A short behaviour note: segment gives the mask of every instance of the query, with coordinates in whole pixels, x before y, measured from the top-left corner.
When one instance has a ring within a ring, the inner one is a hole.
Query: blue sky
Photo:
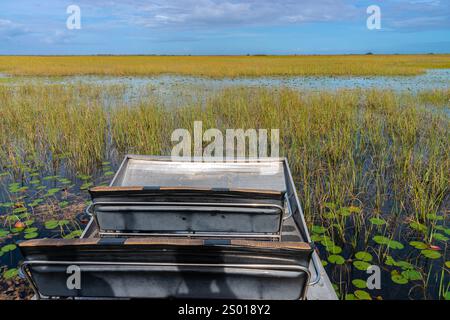
[[[123,0],[49,0],[45,1],[27,0],[12,1],[0,0],[0,54],[201,54],[291,54],[378,53],[450,53],[450,0],[385,0],[381,1],[313,0]],[[68,15],[65,11],[69,5],[78,5],[81,11],[81,30],[70,30],[65,26]],[[378,5],[381,10],[381,30],[369,30],[366,25],[368,15],[366,11],[369,5]]]

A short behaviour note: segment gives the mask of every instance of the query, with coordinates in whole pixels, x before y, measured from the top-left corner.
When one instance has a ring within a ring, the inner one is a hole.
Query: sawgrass
[[[426,69],[441,68],[450,68],[450,55],[332,55],[328,56],[47,56],[0,56],[0,72],[18,76],[57,76],[80,75],[112,75],[117,76],[175,74],[193,76],[217,77],[292,76],[328,76],[415,75],[424,73]]]

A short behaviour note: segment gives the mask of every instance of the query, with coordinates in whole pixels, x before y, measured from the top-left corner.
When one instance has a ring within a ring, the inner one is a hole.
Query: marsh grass
[[[0,56],[0,72],[12,75],[58,76],[79,75],[112,75],[119,76],[173,74],[222,78],[220,77],[287,76],[345,76],[349,75],[358,76],[381,75],[415,75],[424,73],[426,69],[443,68],[450,68],[450,55],[336,55],[332,56],[198,56],[72,56],[55,56],[51,57],[35,56]]]
[[[443,110],[448,110],[448,89],[414,93],[402,93],[386,90],[345,90],[329,92],[301,92],[285,88],[269,89],[241,87],[232,87],[210,95],[198,102],[189,101],[175,109],[166,109],[146,91],[136,103],[126,103],[126,89],[122,86],[48,85],[0,86],[0,162],[4,170],[18,181],[26,163],[48,168],[63,166],[68,171],[89,174],[100,168],[104,171],[112,170],[103,160],[116,153],[119,159],[125,153],[150,154],[170,154],[171,146],[170,135],[175,128],[186,128],[192,132],[194,121],[203,120],[203,128],[244,128],[280,128],[280,154],[288,157],[307,221],[313,232],[314,240],[322,245],[323,255],[337,268],[329,269],[343,298],[367,298],[363,292],[352,292],[353,273],[366,265],[353,255],[358,251],[368,251],[375,261],[391,272],[394,283],[412,282],[423,290],[423,296],[443,297],[448,291],[448,269],[441,263],[428,265],[425,258],[446,260],[448,226],[450,165],[450,117]],[[422,243],[420,252],[407,244],[412,240]],[[439,293],[427,291],[431,284],[439,283]],[[82,176],[86,185],[90,184],[90,176]],[[433,251],[432,246],[438,246],[438,259]],[[439,272],[431,272],[431,268],[438,268]],[[409,260],[414,264],[411,272]]]

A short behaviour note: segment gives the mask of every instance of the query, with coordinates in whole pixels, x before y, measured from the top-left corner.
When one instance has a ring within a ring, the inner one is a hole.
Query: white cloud
[[[0,17],[0,40],[8,40],[15,37],[27,34],[31,31],[30,30],[24,26],[7,19],[1,19]]]

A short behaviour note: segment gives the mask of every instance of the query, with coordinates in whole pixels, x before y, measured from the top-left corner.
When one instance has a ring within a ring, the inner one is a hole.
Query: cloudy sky
[[[320,54],[343,53],[407,53],[450,52],[450,0],[361,0],[357,1],[339,0],[73,0],[22,0],[16,1],[0,0],[0,54],[225,54]],[[378,5],[381,10],[381,30],[368,30],[366,22],[369,15],[366,11],[370,5]],[[69,30],[66,25],[69,15],[66,11],[69,5],[77,5],[81,11],[81,29]]]

